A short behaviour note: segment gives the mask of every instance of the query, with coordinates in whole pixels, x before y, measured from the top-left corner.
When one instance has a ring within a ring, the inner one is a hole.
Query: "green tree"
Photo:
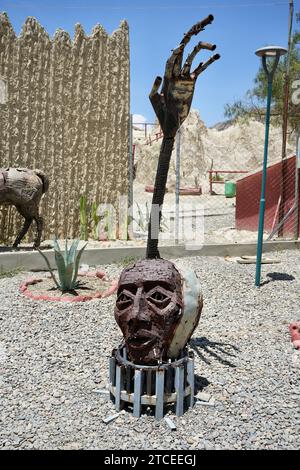
[[[254,85],[253,89],[247,91],[244,99],[235,101],[234,103],[225,105],[225,116],[230,119],[246,119],[253,118],[262,121],[265,119],[265,109],[268,83],[266,75],[261,64],[254,81]],[[289,87],[289,98],[288,121],[290,132],[300,132],[300,31],[297,31],[293,34],[290,66]],[[282,122],[284,100],[284,87],[287,56],[284,56],[280,61],[274,77],[273,84],[272,104],[271,115],[272,123],[279,126]]]

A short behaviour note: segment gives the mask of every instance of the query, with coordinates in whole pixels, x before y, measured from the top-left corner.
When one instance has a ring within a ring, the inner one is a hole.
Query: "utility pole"
[[[286,157],[287,131],[288,126],[289,96],[290,68],[292,45],[292,29],[294,9],[294,1],[290,0],[289,5],[289,18],[288,41],[288,51],[286,65],[284,92],[283,122],[282,125],[282,151],[281,174],[281,199],[280,203],[278,225],[280,223],[284,216],[285,203],[286,199],[286,188],[285,188],[287,172]],[[281,237],[283,236],[284,224],[278,229],[278,236]]]

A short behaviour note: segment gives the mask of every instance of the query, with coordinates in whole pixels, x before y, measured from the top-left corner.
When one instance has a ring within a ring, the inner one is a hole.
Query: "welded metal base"
[[[155,366],[137,365],[127,360],[127,355],[126,348],[122,346],[117,349],[113,350],[112,355],[109,360],[109,387],[112,399],[115,403],[116,410],[119,411],[124,404],[128,403],[133,405],[133,416],[140,417],[143,405],[155,407],[155,416],[157,420],[163,418],[164,412],[164,405],[171,404],[175,404],[176,416],[181,416],[187,406],[192,407],[194,404],[194,354],[185,350],[179,359]]]

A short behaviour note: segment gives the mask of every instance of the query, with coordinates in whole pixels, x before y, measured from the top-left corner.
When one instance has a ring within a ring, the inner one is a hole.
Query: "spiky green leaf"
[[[78,245],[80,240],[76,239],[72,242],[72,244],[69,251],[67,258],[67,264],[72,263],[74,263],[74,261]]]
[[[53,240],[53,245],[55,252],[57,252],[61,253],[61,251],[60,247],[56,238]]]
[[[66,285],[65,281],[66,273],[66,267],[64,257],[59,251],[55,251],[55,259],[58,271],[59,278],[60,282],[60,287],[64,292],[66,289]]]
[[[65,285],[65,290],[73,290],[74,288],[72,280],[73,278],[74,263],[71,263],[67,265],[65,271],[65,277],[64,281]]]
[[[65,247],[64,256],[65,262],[67,265],[68,261],[67,263],[68,257],[68,250],[67,237],[65,240]]]
[[[87,245],[87,243],[79,250],[75,259],[74,272],[73,276],[72,285],[75,285],[76,283],[78,272],[80,259],[82,254],[84,250]]]

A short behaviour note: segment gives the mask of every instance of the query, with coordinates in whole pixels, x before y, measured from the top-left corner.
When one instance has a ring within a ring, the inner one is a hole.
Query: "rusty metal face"
[[[180,274],[173,263],[162,259],[145,259],[123,270],[120,277],[115,312],[115,318],[123,334],[130,361],[139,364],[152,365],[167,359],[167,353],[175,331],[182,317],[183,311],[182,306],[182,279]]]

